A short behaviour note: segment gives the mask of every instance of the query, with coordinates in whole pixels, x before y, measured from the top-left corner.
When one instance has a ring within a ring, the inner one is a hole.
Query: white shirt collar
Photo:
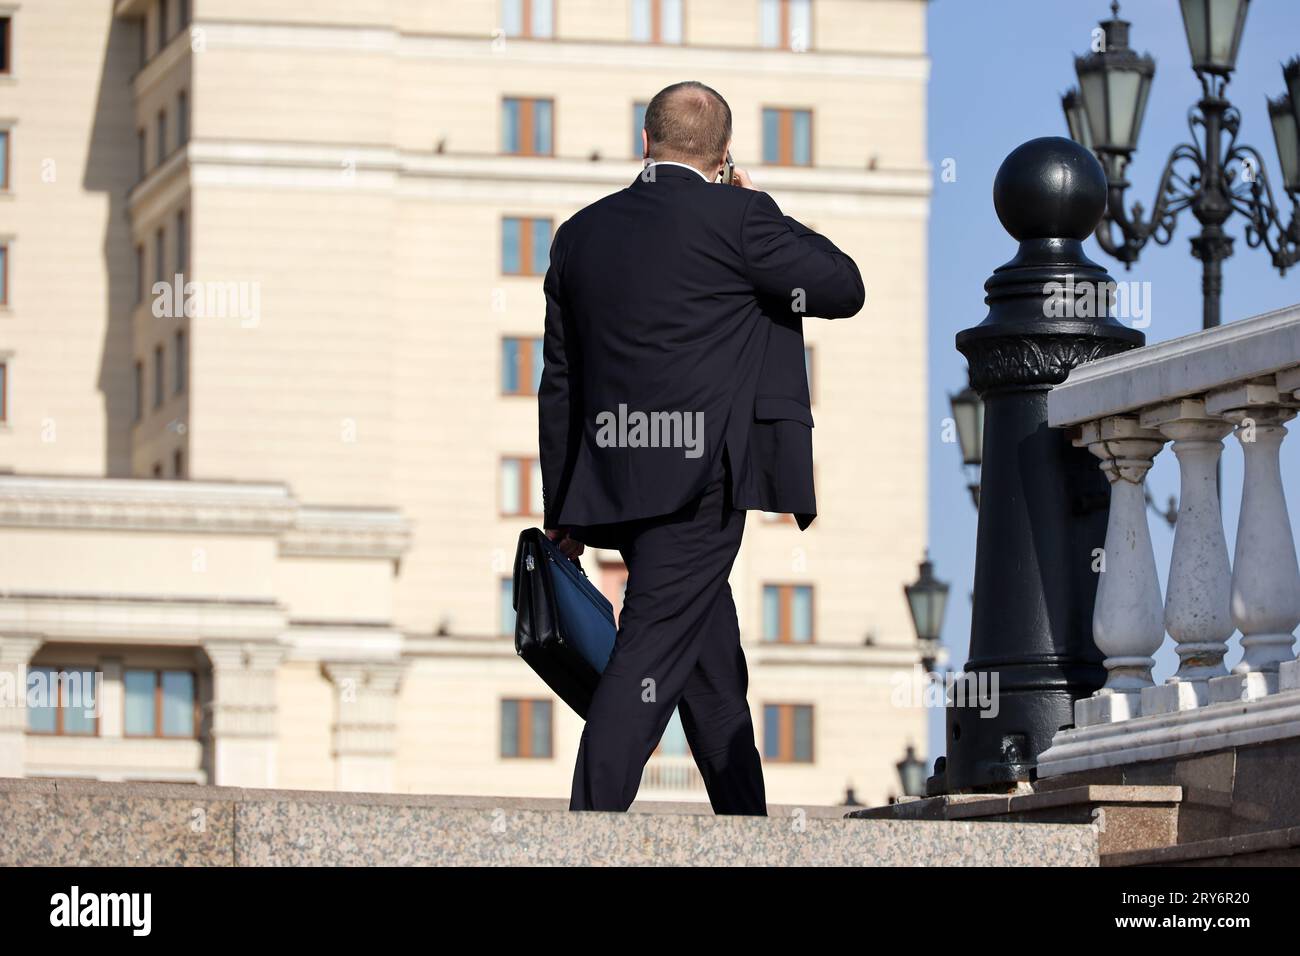
[[[655,161],[651,160],[646,166],[665,165],[678,166],[693,171],[703,179],[706,183],[710,182],[709,178],[698,169],[690,165],[673,161]]]

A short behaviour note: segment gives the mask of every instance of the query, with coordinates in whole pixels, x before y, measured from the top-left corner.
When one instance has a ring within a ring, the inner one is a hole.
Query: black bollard
[[[985,403],[984,447],[969,661],[947,710],[947,759],[930,781],[929,793],[1005,789],[1031,779],[1037,759],[1058,729],[1073,724],[1073,701],[1099,689],[1106,675],[1090,629],[1097,584],[1093,550],[1104,546],[1109,504],[1109,486],[1090,452],[1072,446],[1067,432],[1047,427],[1047,395],[1079,364],[1143,345],[1145,335],[1109,317],[1115,286],[1105,270],[1085,256],[1081,242],[1097,227],[1106,207],[1107,183],[1102,167],[1089,150],[1067,138],[1045,137],[1022,144],[1004,160],[994,183],[994,204],[1002,225],[1020,244],[1017,254],[985,283],[988,318],[956,336],[957,347],[969,361],[971,382]],[[973,691],[997,692],[994,706]]]

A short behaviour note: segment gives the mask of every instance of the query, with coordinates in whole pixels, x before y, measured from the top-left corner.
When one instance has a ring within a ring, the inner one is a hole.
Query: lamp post
[[[948,395],[963,461],[963,465],[967,473],[969,491],[977,512],[980,500],[980,470],[983,454],[984,405],[977,391],[969,384],[969,373],[967,386],[955,395]]]
[[[1095,233],[1103,250],[1130,268],[1150,239],[1163,246],[1171,242],[1179,213],[1189,209],[1201,226],[1200,234],[1191,238],[1191,253],[1202,262],[1203,328],[1219,326],[1223,261],[1232,254],[1234,241],[1222,227],[1235,212],[1246,218],[1245,235],[1248,247],[1264,246],[1280,274],[1300,260],[1300,216],[1297,212],[1300,169],[1300,60],[1293,60],[1283,68],[1288,93],[1268,104],[1282,172],[1282,185],[1292,202],[1290,221],[1284,225],[1262,158],[1254,147],[1237,143],[1241,115],[1226,97],[1226,89],[1235,65],[1250,0],[1179,0],[1193,67],[1202,87],[1202,97],[1188,114],[1190,141],[1174,147],[1165,164],[1149,219],[1140,202],[1125,212],[1126,173],[1137,143],[1155,68],[1154,59],[1129,48],[1129,22],[1119,18],[1119,0],[1111,4],[1112,18],[1100,23],[1105,42],[1100,49],[1075,59],[1079,87],[1061,97],[1071,138],[1095,152],[1105,171],[1108,190],[1107,210]]]
[[[1091,571],[1094,549],[1104,542],[1109,510],[1109,487],[1089,452],[1073,446],[1067,433],[1047,426],[1047,396],[1077,365],[1145,344],[1145,336],[1090,305],[1114,286],[1110,275],[1084,255],[1082,241],[1096,229],[1106,206],[1107,179],[1094,154],[1072,140],[1050,136],[1020,145],[1001,164],[992,195],[999,219],[1019,245],[1015,257],[997,269],[985,285],[989,314],[980,324],[957,334],[956,345],[969,362],[971,382],[984,402],[985,426],[969,659],[957,679],[963,691],[947,704],[946,760],[933,779],[932,793],[1008,788],[1029,778],[1057,729],[1073,722],[1073,701],[1091,694],[1105,681],[1103,663],[1090,631],[1098,577]]]
[[[923,669],[928,673],[932,671],[938,658],[938,650],[946,608],[949,584],[934,577],[932,564],[927,555],[918,568],[918,580],[903,587],[921,652]]]
[[[926,781],[926,763],[918,757],[913,746],[909,743],[906,748],[904,758],[896,764],[897,770],[902,787],[905,796],[914,797],[924,796]]]

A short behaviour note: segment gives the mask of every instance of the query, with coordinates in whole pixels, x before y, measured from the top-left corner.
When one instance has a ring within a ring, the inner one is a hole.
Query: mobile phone
[[[728,150],[725,156],[723,169],[720,178],[720,182],[727,185],[732,185],[733,181],[735,165],[732,156]]]

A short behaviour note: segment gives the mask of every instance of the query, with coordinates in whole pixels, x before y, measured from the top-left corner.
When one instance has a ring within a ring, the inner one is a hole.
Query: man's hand
[[[568,528],[560,528],[556,529],[546,529],[545,533],[550,540],[555,543],[565,557],[571,560],[575,560],[586,550],[584,545],[570,537]]]
[[[733,176],[732,185],[738,186],[749,189],[757,189],[747,171],[739,167],[733,168]]]

